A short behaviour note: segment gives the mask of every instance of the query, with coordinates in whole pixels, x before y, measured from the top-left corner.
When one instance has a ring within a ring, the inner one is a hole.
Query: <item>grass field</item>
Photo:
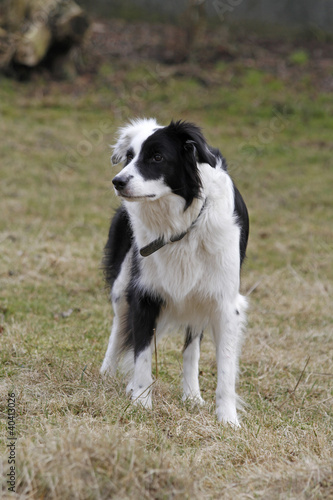
[[[112,66],[104,64],[94,80],[81,76],[73,83],[53,83],[42,79],[23,84],[3,79],[0,83],[0,211],[0,385],[2,498],[39,499],[254,499],[324,499],[333,498],[333,374],[332,267],[333,225],[332,195],[333,183],[333,96],[313,89],[310,76],[296,82],[284,81],[264,71],[220,64],[210,71],[211,84],[173,73],[170,68],[149,64],[140,66],[119,64]],[[154,407],[151,413],[129,404],[123,380],[102,381],[98,373],[106,348],[112,315],[100,265],[110,217],[118,202],[111,188],[110,143],[116,130],[129,116],[156,116],[163,124],[176,117],[200,123],[209,142],[221,148],[230,165],[230,171],[247,203],[252,221],[247,260],[242,273],[242,291],[251,298],[248,327],[242,351],[238,392],[247,404],[240,431],[218,425],[214,412],[216,373],[213,347],[207,335],[202,346],[200,382],[207,405],[199,409],[182,404],[180,391],[182,337],[176,335],[158,346],[159,376],[154,386]],[[8,493],[9,430],[15,432],[15,494]],[[8,392],[15,394],[15,429],[8,428]]]

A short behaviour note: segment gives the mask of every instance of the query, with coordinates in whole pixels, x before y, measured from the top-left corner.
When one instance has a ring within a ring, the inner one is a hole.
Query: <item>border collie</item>
[[[185,333],[183,356],[183,399],[203,404],[198,381],[200,345],[204,329],[210,328],[216,348],[217,372],[216,409],[218,421],[239,426],[236,408],[237,398],[235,390],[240,345],[247,304],[245,297],[239,294],[241,264],[245,257],[249,228],[248,212],[244,201],[227,172],[226,162],[219,150],[209,146],[198,126],[182,121],[172,122],[166,127],[158,125],[154,119],[137,119],[120,129],[112,157],[112,164],[124,163],[123,169],[112,180],[117,195],[122,198],[122,204],[113,218],[105,250],[104,265],[107,282],[111,289],[114,318],[107,350],[100,374],[114,376],[120,359],[124,359],[131,376],[127,389],[134,402],[151,409],[152,363],[153,338],[155,333],[158,342],[168,329],[182,328]]]

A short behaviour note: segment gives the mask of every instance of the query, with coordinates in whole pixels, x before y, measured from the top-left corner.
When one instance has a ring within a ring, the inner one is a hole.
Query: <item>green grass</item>
[[[333,494],[332,471],[333,334],[332,307],[332,155],[333,103],[330,95],[313,90],[310,77],[291,84],[263,71],[242,68],[237,62],[218,66],[209,72],[209,86],[191,76],[176,76],[172,69],[152,64],[104,66],[91,84],[80,76],[74,84],[40,81],[24,84],[4,80],[0,82],[1,183],[0,202],[0,387],[2,470],[7,474],[7,392],[15,392],[17,417],[17,498],[51,499],[166,498],[328,498]],[[162,124],[177,117],[200,123],[209,142],[221,148],[230,165],[230,171],[248,205],[252,224],[247,260],[242,273],[242,291],[250,294],[249,322],[241,356],[239,393],[247,404],[241,431],[223,427],[216,422],[214,411],[216,372],[213,347],[207,336],[202,347],[200,383],[207,405],[200,410],[181,403],[181,339],[178,335],[161,343],[158,354],[159,377],[154,387],[154,408],[150,413],[130,405],[123,380],[101,381],[98,372],[105,352],[112,314],[99,265],[111,215],[118,203],[110,186],[115,170],[108,161],[115,131],[127,118],[138,116],[155,116]],[[4,482],[2,498],[8,498]]]

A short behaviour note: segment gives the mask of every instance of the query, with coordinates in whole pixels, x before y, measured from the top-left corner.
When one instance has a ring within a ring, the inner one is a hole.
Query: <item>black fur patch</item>
[[[125,340],[126,347],[134,347],[134,354],[135,358],[141,352],[150,344],[161,308],[163,304],[163,300],[148,293],[137,289],[136,282],[140,273],[137,248],[135,248],[132,265],[131,277],[127,293],[127,299],[129,306],[126,331],[127,337]]]
[[[183,352],[184,354],[184,352],[189,346],[192,342],[197,336],[197,335],[192,333],[191,327],[188,326],[186,329],[184,344],[182,353]],[[203,332],[201,332],[200,335],[200,344],[203,338]]]
[[[181,196],[185,199],[185,210],[190,206],[194,198],[198,198],[202,185],[198,168],[197,163],[207,163],[214,167],[216,166],[217,157],[223,158],[219,151],[209,147],[200,129],[196,126],[190,123],[180,121],[176,122],[172,121],[169,126],[159,129],[146,139],[142,145],[141,150],[136,165],[142,176],[148,180],[154,180],[163,178],[165,184],[169,186],[174,194]]]
[[[246,251],[249,233],[249,220],[248,211],[245,203],[240,193],[234,184],[234,201],[235,205],[234,212],[237,217],[238,223],[241,229],[240,240],[240,264],[242,265],[246,255]]]
[[[108,239],[104,249],[104,256],[102,264],[107,285],[111,288],[120,271],[122,263],[132,244],[133,235],[129,220],[129,217],[125,208],[122,205],[116,212],[114,216],[109,230]]]

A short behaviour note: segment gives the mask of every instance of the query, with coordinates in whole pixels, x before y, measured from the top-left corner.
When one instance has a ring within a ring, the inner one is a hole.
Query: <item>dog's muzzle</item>
[[[118,192],[122,192],[125,189],[129,182],[132,177],[133,179],[133,175],[120,176],[118,175],[111,181]]]

